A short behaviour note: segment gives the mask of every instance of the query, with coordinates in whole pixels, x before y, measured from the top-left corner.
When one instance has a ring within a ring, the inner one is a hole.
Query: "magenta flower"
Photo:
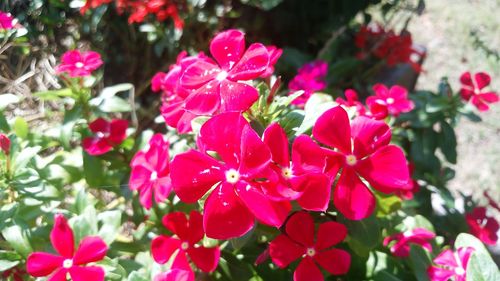
[[[320,224],[315,237],[315,230],[313,218],[306,212],[301,211],[296,213],[290,217],[285,227],[285,233],[277,236],[269,245],[269,251],[272,261],[281,268],[286,268],[289,264],[298,259],[302,258],[294,273],[294,281],[324,281],[323,275],[318,267],[319,266],[331,274],[335,275],[339,275],[347,273],[349,269],[351,261],[350,254],[346,251],[340,249],[330,248],[343,241],[347,234],[347,228],[343,225],[339,223],[331,221]]]
[[[161,273],[155,276],[154,281],[195,281],[194,275],[192,271],[185,270],[174,268],[171,269],[166,272],[162,273]]]
[[[374,93],[375,91],[375,96],[371,96],[367,98],[366,102],[370,110],[372,116],[377,119],[383,119],[389,115],[396,117],[403,113],[411,111],[414,107],[414,103],[408,99],[408,93],[406,89],[398,85],[392,86],[389,90],[385,85],[381,84],[377,84],[373,86]]]
[[[431,281],[447,281],[453,278],[454,281],[466,281],[466,271],[467,267],[470,257],[474,250],[473,248],[469,247],[463,247],[458,249],[455,253],[452,250],[448,249],[444,251],[436,257],[433,262],[438,266],[430,266],[427,271],[428,274]]]
[[[98,266],[85,266],[89,263],[100,261],[105,257],[107,250],[107,246],[103,240],[99,237],[90,236],[83,238],[76,252],[74,250],[74,241],[73,232],[63,215],[56,215],[54,226],[50,235],[50,239],[53,246],[59,255],[42,252],[35,252],[29,255],[27,261],[27,270],[29,274],[35,277],[52,276],[47,280],[54,281],[60,281],[67,280],[68,275],[75,281],[89,280],[98,281],[103,281],[105,274],[103,269]]]
[[[186,203],[194,203],[210,190],[214,190],[208,195],[204,206],[203,223],[206,236],[217,239],[227,239],[242,236],[253,227],[255,218],[265,224],[277,227],[281,226],[291,208],[289,201],[275,201],[263,191],[262,181],[270,173],[271,153],[266,145],[239,112],[229,112],[214,116],[201,127],[198,143],[200,151],[192,150],[178,155],[172,160],[171,171],[172,185],[178,197]],[[217,152],[217,158],[207,152]]]
[[[327,84],[325,80],[328,70],[328,64],[324,61],[319,60],[306,64],[299,69],[297,75],[289,82],[288,86],[291,91],[290,94],[292,94],[299,90],[303,90],[304,92],[301,96],[297,97],[292,103],[298,106],[304,106],[307,101],[314,92],[320,91],[326,88]]]
[[[423,228],[414,228],[416,229],[406,231],[402,233],[399,233],[386,237],[383,242],[383,246],[387,246],[393,241],[397,241],[390,248],[391,253],[395,256],[400,257],[408,257],[410,250],[410,244],[414,244],[422,246],[425,250],[432,251],[432,247],[429,241],[435,238],[435,234],[432,232]]]
[[[4,152],[5,155],[9,155],[10,154],[10,150],[11,142],[9,138],[4,134],[0,133],[0,150]]]
[[[82,144],[83,147],[86,152],[91,155],[100,155],[104,154],[108,152],[115,146],[119,145],[125,140],[126,136],[126,130],[128,127],[128,121],[121,119],[114,119],[110,122],[102,118],[98,118],[88,125],[94,136],[83,139]]]
[[[220,250],[218,246],[209,248],[196,244],[202,240],[204,236],[202,216],[198,211],[191,211],[188,221],[185,214],[181,212],[174,212],[164,216],[162,222],[166,228],[176,235],[176,237],[171,237],[163,235],[158,236],[152,241],[151,252],[155,261],[161,264],[167,263],[175,252],[177,253],[172,264],[172,269],[188,270],[189,274],[178,272],[174,275],[184,276],[188,280],[194,280],[194,274],[187,258],[189,256],[190,260],[200,269],[205,272],[211,272],[215,270],[218,264],[220,256]]]
[[[408,183],[410,179],[406,160],[403,151],[395,145],[390,145],[391,133],[389,126],[382,121],[378,121],[361,116],[350,122],[347,112],[341,107],[337,106],[325,112],[316,122],[313,128],[313,135],[321,143],[336,150],[328,150],[327,164],[324,170],[335,178],[338,171],[342,168],[342,171],[335,188],[333,197],[334,203],[338,210],[349,219],[358,220],[366,218],[373,212],[375,205],[375,197],[359,177],[363,177],[374,189],[384,193],[391,193],[403,189],[408,189]]]
[[[56,73],[67,73],[71,77],[82,77],[91,75],[91,73],[100,67],[103,63],[100,56],[97,52],[89,51],[85,52],[81,52],[78,50],[70,50],[63,54],[61,61],[61,64],[56,67]]]
[[[169,175],[170,171],[169,166],[169,143],[165,140],[161,134],[155,134],[149,142],[149,146],[143,151],[138,151],[130,163],[131,171],[129,183],[130,189],[139,191],[140,197],[140,203],[147,209],[151,209],[153,195],[156,202],[159,203],[165,201],[172,189],[171,183]]]
[[[366,110],[363,104],[359,101],[358,96],[355,90],[351,89],[347,89],[344,93],[346,100],[345,100],[341,98],[340,97],[335,100],[338,104],[348,108],[353,108],[355,109],[358,116],[364,116],[366,112]]]
[[[267,68],[261,75],[261,77],[265,78],[270,76],[272,75],[274,71],[274,67],[278,60],[281,56],[283,52],[282,49],[275,47],[277,46],[266,46],[266,48],[269,54],[270,60],[269,59],[269,64]]]
[[[469,101],[481,111],[486,111],[489,109],[489,105],[495,103],[499,101],[499,97],[497,93],[490,91],[485,93],[484,89],[490,84],[491,80],[490,76],[487,73],[481,72],[476,73],[473,79],[470,72],[464,72],[459,79],[462,84],[462,88],[460,90],[461,95],[464,100]]]
[[[494,217],[487,216],[487,211],[486,207],[475,207],[472,212],[465,215],[465,218],[468,225],[470,233],[477,237],[486,244],[490,245],[494,245],[497,243],[498,239],[497,233],[500,228],[499,224]]]
[[[290,161],[288,140],[285,132],[278,123],[273,123],[264,131],[263,140],[267,145],[271,151],[272,157],[272,162],[271,167],[275,172],[278,178],[277,182],[266,182],[266,191],[267,195],[278,194],[275,196],[292,200],[297,199],[298,204],[304,209],[314,211],[325,211],[328,207],[330,199],[331,185],[331,179],[323,173],[322,168],[325,164],[324,152],[311,142],[311,139],[303,135],[296,138],[292,146],[292,161]]]
[[[210,44],[210,51],[217,63],[210,59],[204,60],[198,60],[186,69],[181,78],[181,86],[190,89],[197,89],[194,93],[187,98],[185,106],[186,110],[198,115],[211,115],[217,112],[240,111],[246,111],[258,98],[258,90],[246,83],[239,81],[246,81],[258,78],[265,72],[269,64],[269,54],[265,46],[259,43],[252,44],[245,51],[245,33],[232,29],[223,32],[214,37]]]
[[[13,19],[10,13],[6,13],[2,11],[0,11],[0,30],[5,30],[12,29],[13,27]]]

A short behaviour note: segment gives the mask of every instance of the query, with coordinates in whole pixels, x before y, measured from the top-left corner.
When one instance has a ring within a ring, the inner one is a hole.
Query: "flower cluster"
[[[380,59],[384,59],[389,67],[402,63],[408,63],[417,71],[421,71],[420,65],[415,61],[414,57],[419,57],[424,55],[414,47],[411,34],[406,31],[398,35],[394,31],[390,30],[386,31],[380,24],[372,24],[370,25],[361,27],[355,38],[355,44],[361,51],[357,54],[358,58],[363,59],[372,55]]]
[[[390,248],[391,253],[395,256],[400,257],[408,257],[410,250],[410,244],[414,244],[419,245],[428,251],[432,251],[432,247],[429,241],[430,240],[434,239],[436,235],[432,232],[426,229],[422,228],[414,228],[416,229],[406,231],[402,233],[397,233],[386,237],[383,242],[383,246],[388,246],[392,241],[396,241]]]
[[[461,75],[460,80],[462,86],[460,90],[461,97],[466,101],[469,101],[481,111],[487,111],[489,108],[489,104],[495,103],[499,101],[499,97],[497,93],[492,91],[485,91],[484,89],[489,85],[491,81],[491,77],[487,73],[483,72],[478,72],[472,76],[470,72],[465,72]]]
[[[128,127],[128,121],[123,119],[116,119],[109,121],[102,118],[98,118],[89,124],[89,129],[94,134],[93,136],[84,138],[82,142],[82,146],[87,153],[91,155],[100,155],[104,154],[108,152],[114,147],[122,143],[126,136],[126,130]]]
[[[468,224],[470,233],[477,237],[486,244],[490,245],[494,245],[498,242],[498,237],[497,233],[500,228],[499,224],[494,217],[487,215],[487,207],[476,207],[471,212],[466,214],[465,216],[467,224]]]
[[[469,247],[464,247],[462,248],[458,248],[456,253],[449,249],[445,250],[432,261],[437,265],[433,266],[430,266],[427,271],[431,281],[446,281],[451,279],[455,281],[466,281],[466,271],[469,260],[474,249]]]
[[[71,77],[82,77],[91,75],[91,73],[100,67],[103,63],[99,54],[93,51],[82,52],[78,50],[71,50],[64,53],[61,59],[61,64],[56,67],[56,73],[67,73]]]
[[[298,70],[298,74],[289,82],[288,86],[290,90],[290,94],[294,94],[295,92],[301,90],[305,92],[295,99],[292,104],[303,107],[307,101],[314,92],[320,91],[326,88],[327,84],[325,80],[328,70],[328,64],[324,61],[316,61],[308,63],[303,66]]]
[[[136,23],[140,23],[144,21],[148,15],[154,15],[157,21],[164,21],[169,18],[173,20],[175,28],[180,29],[184,28],[184,22],[179,15],[178,4],[175,0],[155,0],[151,1],[141,0],[116,0],[115,3],[118,13],[128,12],[129,16],[128,20],[129,24]],[[79,10],[83,15],[87,10],[96,8],[102,5],[111,3],[114,0],[87,0],[84,6]]]
[[[6,13],[2,11],[0,11],[0,31],[3,30],[8,30],[13,28],[14,26],[13,21],[13,17],[8,13]]]

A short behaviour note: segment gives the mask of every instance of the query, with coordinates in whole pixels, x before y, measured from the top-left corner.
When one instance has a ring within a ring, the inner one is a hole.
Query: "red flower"
[[[198,143],[201,151],[192,150],[178,155],[173,159],[171,169],[171,176],[173,187],[178,197],[186,203],[194,203],[214,187],[205,202],[203,220],[204,228],[208,237],[219,239],[227,239],[244,235],[253,227],[255,218],[263,223],[278,227],[282,225],[291,207],[290,202],[277,200],[265,194],[262,181],[270,173],[271,153],[266,145],[239,112],[228,112],[213,117],[201,127]],[[214,157],[209,151],[217,153],[219,157]]]
[[[474,249],[470,247],[464,247],[458,249],[455,253],[451,250],[445,250],[435,258],[433,262],[439,266],[430,266],[427,271],[428,274],[431,281],[447,281],[454,277],[453,281],[466,281],[466,269],[471,255]]]
[[[414,198],[414,194],[418,192],[420,189],[420,187],[416,179],[410,179],[409,183],[408,184],[408,189],[403,189],[396,191],[396,195],[402,199],[407,200],[411,200]],[[413,177],[414,170],[415,168],[413,163],[409,163],[408,166],[410,177]]]
[[[500,228],[499,224],[494,217],[487,216],[487,211],[486,207],[475,207],[472,212],[465,215],[466,221],[469,227],[469,231],[475,236],[479,238],[483,243],[490,245],[495,245],[498,240],[497,232]]]
[[[288,140],[285,132],[278,123],[273,123],[264,131],[263,140],[271,150],[272,160],[271,168],[275,171],[278,178],[278,182],[267,182],[266,194],[273,195],[278,198],[285,198],[290,200],[297,199],[298,204],[303,208],[307,210],[318,211],[325,211],[328,207],[330,199],[331,185],[331,179],[323,173],[321,167],[325,164],[324,153],[320,150],[316,150],[316,145],[305,135],[296,137],[292,146],[292,161],[290,161]]]
[[[89,76],[94,71],[100,67],[103,63],[99,54],[93,51],[83,52],[83,53],[78,50],[71,50],[64,53],[61,60],[61,64],[56,67],[56,72],[61,73],[65,72],[69,74],[70,77],[78,77]]]
[[[1,30],[5,30],[12,29],[13,27],[13,19],[10,13],[5,13],[1,11],[0,12],[0,32]]]
[[[194,275],[192,271],[193,270],[185,270],[174,268],[172,268],[166,272],[158,274],[159,275],[155,276],[154,281],[195,281]]]
[[[261,74],[261,77],[265,78],[270,76],[272,75],[274,71],[274,67],[278,60],[281,56],[283,52],[282,49],[280,49],[275,46],[271,46],[266,46],[268,52],[270,57],[269,64],[265,72]]]
[[[355,90],[351,89],[347,89],[344,93],[346,100],[345,100],[341,98],[340,97],[335,100],[338,104],[348,108],[353,108],[355,109],[358,116],[362,116],[366,114],[366,110],[363,104],[359,101],[358,96]]]
[[[409,173],[403,151],[398,146],[390,145],[391,133],[389,126],[383,122],[370,119],[362,116],[356,118],[350,123],[347,113],[342,107],[338,106],[327,111],[320,116],[313,128],[313,135],[319,142],[337,150],[327,150],[328,156],[325,171],[335,178],[338,170],[343,169],[334,191],[333,199],[335,205],[341,213],[350,219],[357,220],[366,218],[373,212],[375,205],[375,197],[359,177],[361,176],[375,189],[384,193],[391,193],[403,189],[408,189]]]
[[[140,195],[140,202],[146,209],[150,209],[152,205],[153,192],[156,203],[163,202],[168,196],[172,190],[169,174],[169,144],[167,140],[166,142],[161,134],[155,134],[149,142],[149,146],[146,150],[137,152],[130,164],[132,170],[131,171],[129,183],[130,189],[139,191]]]
[[[239,81],[246,81],[259,78],[261,74],[265,72],[269,64],[269,54],[265,46],[259,43],[251,44],[245,52],[245,34],[237,30],[232,29],[223,32],[214,37],[210,44],[210,52],[217,62],[210,60],[199,60],[189,66],[183,74],[181,78],[181,85],[188,89],[197,89],[194,93],[186,99],[185,109],[193,113],[199,115],[211,115],[217,112],[240,111],[245,111],[258,99],[258,92],[254,87]]]
[[[389,90],[385,85],[381,84],[377,84],[373,86],[374,93],[375,91],[375,96],[371,96],[367,98],[367,104],[370,110],[372,116],[377,119],[384,119],[388,114],[396,117],[400,115],[398,114],[405,113],[411,111],[414,107],[414,103],[408,99],[408,93],[406,89],[398,85],[392,86]]]
[[[10,154],[10,150],[11,142],[9,138],[5,135],[1,133],[0,134],[0,150],[4,152],[5,155],[9,155]]]
[[[23,281],[27,278],[24,277],[27,276],[27,272],[23,269],[19,267],[16,267],[12,268],[2,272],[0,275],[0,277],[1,277],[5,278],[1,280],[4,280]],[[11,279],[8,278],[10,277]]]
[[[298,70],[298,74],[289,82],[288,86],[291,91],[289,94],[292,94],[299,90],[303,90],[305,92],[300,96],[298,97],[291,103],[300,106],[304,106],[307,101],[314,92],[320,91],[326,88],[327,84],[325,80],[328,70],[328,64],[324,61],[317,60],[304,65]]]
[[[106,153],[110,151],[113,147],[118,145],[122,143],[126,137],[126,130],[128,126],[128,121],[121,119],[114,119],[110,122],[102,118],[98,118],[88,125],[90,129],[95,135],[91,137],[87,137],[82,141],[82,145],[84,149],[88,154],[93,155],[101,155]]]
[[[27,270],[29,274],[35,277],[51,276],[48,280],[58,281],[66,280],[68,273],[74,281],[85,280],[101,281],[104,280],[104,270],[98,266],[84,266],[89,263],[100,261],[105,257],[107,250],[107,246],[103,240],[99,237],[90,236],[83,238],[77,250],[74,252],[74,241],[73,232],[63,215],[56,215],[54,226],[50,235],[50,239],[53,246],[59,255],[42,252],[35,252],[29,255],[27,261]]]
[[[397,242],[390,247],[391,254],[392,252],[394,256],[401,257],[405,257],[409,256],[410,248],[410,244],[416,244],[421,246],[427,250],[432,252],[432,247],[429,241],[435,238],[435,234],[432,232],[423,228],[414,228],[416,229],[406,231],[402,233],[399,233],[386,237],[383,242],[383,246],[387,246],[393,241]]]
[[[331,247],[343,241],[347,234],[347,229],[344,225],[332,221],[320,224],[314,240],[315,230],[313,218],[306,212],[298,212],[291,216],[286,225],[285,230],[285,234],[281,234],[272,241],[269,246],[269,251],[272,261],[281,268],[285,268],[292,262],[300,258],[302,258],[294,273],[294,281],[320,281],[324,280],[323,275],[318,267],[318,265],[330,273],[335,275],[339,275],[347,273],[349,269],[351,260],[350,254],[344,250],[332,248]]]
[[[91,8],[94,9],[102,5],[112,2],[114,0],[86,0],[85,5],[80,9],[80,13],[83,15],[87,10]]]
[[[469,101],[474,105],[481,111],[486,111],[489,109],[489,105],[495,103],[499,101],[499,97],[497,93],[491,91],[486,93],[484,90],[490,83],[491,79],[487,73],[481,72],[476,73],[473,79],[470,72],[464,72],[459,79],[462,84],[462,88],[460,90],[461,95],[464,100]]]
[[[188,255],[192,262],[200,269],[205,272],[211,272],[215,270],[218,264],[220,256],[220,251],[219,247],[207,248],[197,244],[204,236],[202,221],[202,215],[196,211],[190,211],[189,221],[184,213],[180,212],[174,212],[164,216],[162,221],[165,227],[178,237],[171,237],[163,235],[157,237],[152,241],[151,250],[154,260],[161,264],[167,263],[175,252],[178,251],[172,264],[172,269],[188,270],[189,274],[178,272],[173,275],[181,275],[188,280],[194,280],[194,274],[189,264],[187,257]]]

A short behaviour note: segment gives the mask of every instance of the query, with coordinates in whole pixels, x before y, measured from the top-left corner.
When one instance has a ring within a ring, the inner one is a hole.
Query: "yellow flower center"
[[[308,248],[306,252],[306,255],[310,257],[312,257],[316,255],[316,250],[313,248]]]
[[[357,160],[356,156],[355,156],[351,154],[351,155],[346,156],[346,161],[347,165],[352,166],[354,166],[357,162]]]
[[[227,182],[233,184],[237,183],[239,179],[240,175],[237,170],[232,169],[230,170],[229,170],[225,173],[226,179]]]

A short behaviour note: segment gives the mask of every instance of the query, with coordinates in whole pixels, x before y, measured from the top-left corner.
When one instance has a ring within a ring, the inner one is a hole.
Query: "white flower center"
[[[352,166],[354,166],[357,162],[357,160],[356,156],[355,156],[351,154],[351,155],[346,156],[346,161],[347,165]]]
[[[282,169],[282,174],[284,178],[289,179],[292,177],[292,172],[290,168],[286,167]]]
[[[221,81],[225,80],[227,78],[228,74],[226,71],[221,71],[221,73],[220,71],[216,77],[216,80]]]
[[[413,234],[414,233],[410,230],[406,231],[403,233],[403,236],[407,238],[412,236]]]
[[[72,259],[65,259],[63,262],[63,268],[68,269],[72,267],[73,266],[73,262]]]
[[[231,169],[225,173],[226,179],[227,182],[233,184],[237,183],[239,179],[240,175],[237,170]]]
[[[188,242],[185,242],[181,243],[181,249],[185,251],[186,250],[189,248],[189,243]]]
[[[153,171],[150,176],[150,179],[151,181],[155,181],[158,177],[158,175],[156,171]]]
[[[455,271],[456,275],[464,275],[466,273],[464,269],[462,267],[459,267],[455,268]]]
[[[316,250],[313,248],[308,248],[306,252],[306,256],[307,255],[310,257],[312,257],[316,255]]]
[[[393,99],[395,98],[389,98],[391,97],[387,98],[386,102],[388,103],[386,104],[393,104],[395,100]]]
[[[75,62],[75,66],[78,68],[81,68],[85,65],[81,62],[77,62],[76,64]]]

